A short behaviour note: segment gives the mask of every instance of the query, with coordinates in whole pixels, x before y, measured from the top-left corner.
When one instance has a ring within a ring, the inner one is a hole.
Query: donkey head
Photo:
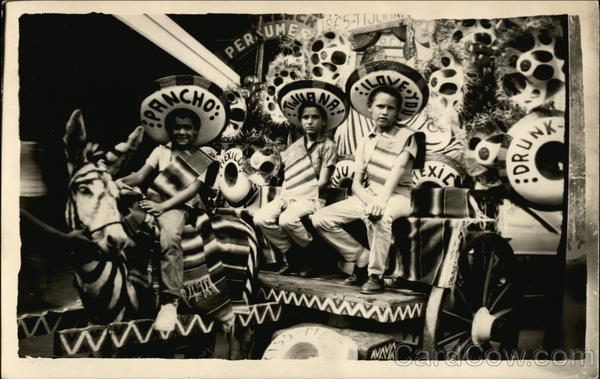
[[[75,110],[67,123],[65,134],[63,141],[65,143],[68,167],[70,178],[68,188],[68,200],[66,210],[67,222],[70,228],[87,230],[92,239],[104,253],[112,253],[121,251],[132,242],[123,229],[121,218],[117,205],[119,190],[112,177],[138,147],[143,136],[143,127],[139,127],[130,135],[127,142],[119,144],[111,151],[107,153],[100,150],[98,144],[86,141],[86,132],[81,111]]]

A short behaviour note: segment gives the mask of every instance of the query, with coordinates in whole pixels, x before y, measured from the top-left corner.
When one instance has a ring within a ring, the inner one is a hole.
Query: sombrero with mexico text
[[[420,73],[410,67],[394,61],[373,61],[365,64],[359,67],[350,75],[346,84],[346,92],[350,99],[352,105],[358,112],[367,117],[371,118],[368,106],[369,95],[377,88],[385,86],[393,88],[398,91],[400,98],[400,108],[397,116],[398,121],[404,121],[409,119],[416,115],[424,108],[427,103],[429,95],[428,87],[427,83]]]
[[[316,80],[299,80],[287,84],[280,90],[278,98],[280,109],[289,122],[296,126],[301,127],[301,122],[299,112],[300,105],[310,102],[314,103],[322,107],[326,111],[327,117],[327,125],[326,130],[330,130],[335,128],[341,124],[346,118],[350,107],[345,94],[341,89],[327,82]]]
[[[160,143],[166,143],[170,141],[165,125],[166,116],[175,109],[188,109],[199,117],[201,124],[195,145],[199,146],[211,141],[219,135],[228,122],[229,108],[222,89],[212,82],[200,76],[184,75],[176,75],[162,78],[155,81],[152,93],[142,101],[140,113],[141,123],[147,133],[151,138]]]

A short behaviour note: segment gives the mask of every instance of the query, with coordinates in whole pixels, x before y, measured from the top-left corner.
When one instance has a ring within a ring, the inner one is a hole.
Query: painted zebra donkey
[[[129,136],[127,141],[119,144],[107,153],[100,150],[98,144],[86,141],[86,132],[81,111],[75,110],[67,123],[64,139],[69,173],[68,196],[66,215],[68,226],[74,230],[83,230],[85,235],[93,241],[97,249],[78,251],[73,254],[75,270],[75,284],[92,323],[105,323],[155,316],[156,309],[148,267],[156,237],[146,221],[153,218],[135,211],[136,207],[122,207],[127,200],[126,193],[119,189],[113,178],[137,149],[143,136],[143,128],[139,127]],[[184,299],[191,311],[208,315],[221,322],[226,331],[230,330],[234,321],[234,311],[243,311],[252,300],[257,269],[257,255],[258,245],[254,230],[243,220],[230,216],[220,216],[200,213],[193,225],[187,225],[183,235],[184,265],[184,279],[187,295]],[[193,273],[193,282],[185,278],[188,273]]]

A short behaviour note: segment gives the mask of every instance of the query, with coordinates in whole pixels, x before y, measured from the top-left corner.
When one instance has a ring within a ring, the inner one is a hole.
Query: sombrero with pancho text
[[[229,108],[222,89],[212,82],[200,76],[184,75],[176,75],[162,78],[154,81],[154,91],[142,101],[140,112],[141,123],[147,133],[151,138],[160,143],[167,143],[170,139],[165,126],[165,118],[171,111],[182,108],[190,110],[199,117],[201,124],[195,145],[200,146],[212,140],[218,136],[228,122]]]

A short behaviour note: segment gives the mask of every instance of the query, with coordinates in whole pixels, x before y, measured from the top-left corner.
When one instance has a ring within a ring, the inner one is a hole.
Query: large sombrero
[[[301,105],[308,102],[313,102],[325,109],[327,116],[327,131],[339,126],[344,121],[348,114],[349,110],[349,104],[343,91],[339,88],[329,83],[317,80],[299,80],[287,84],[280,90],[278,98],[281,111],[291,124],[297,126],[301,126],[299,111]]]
[[[405,65],[392,61],[373,61],[365,64],[357,68],[350,76],[346,84],[346,92],[350,99],[352,106],[360,113],[365,116],[370,117],[370,113],[368,107],[368,100],[370,95],[376,88],[384,86],[391,87],[397,90],[401,96],[400,107],[398,114],[398,120],[403,121],[409,119],[419,113],[425,106],[428,100],[429,95],[427,82],[417,71]]]
[[[160,143],[167,143],[170,139],[165,126],[165,118],[171,111],[182,108],[190,110],[199,117],[201,124],[195,145],[202,145],[216,138],[228,122],[229,109],[228,104],[223,95],[222,89],[210,81],[200,76],[182,75],[176,75],[162,78],[155,81],[154,92],[142,101],[140,113],[141,123],[147,133],[151,138]]]

